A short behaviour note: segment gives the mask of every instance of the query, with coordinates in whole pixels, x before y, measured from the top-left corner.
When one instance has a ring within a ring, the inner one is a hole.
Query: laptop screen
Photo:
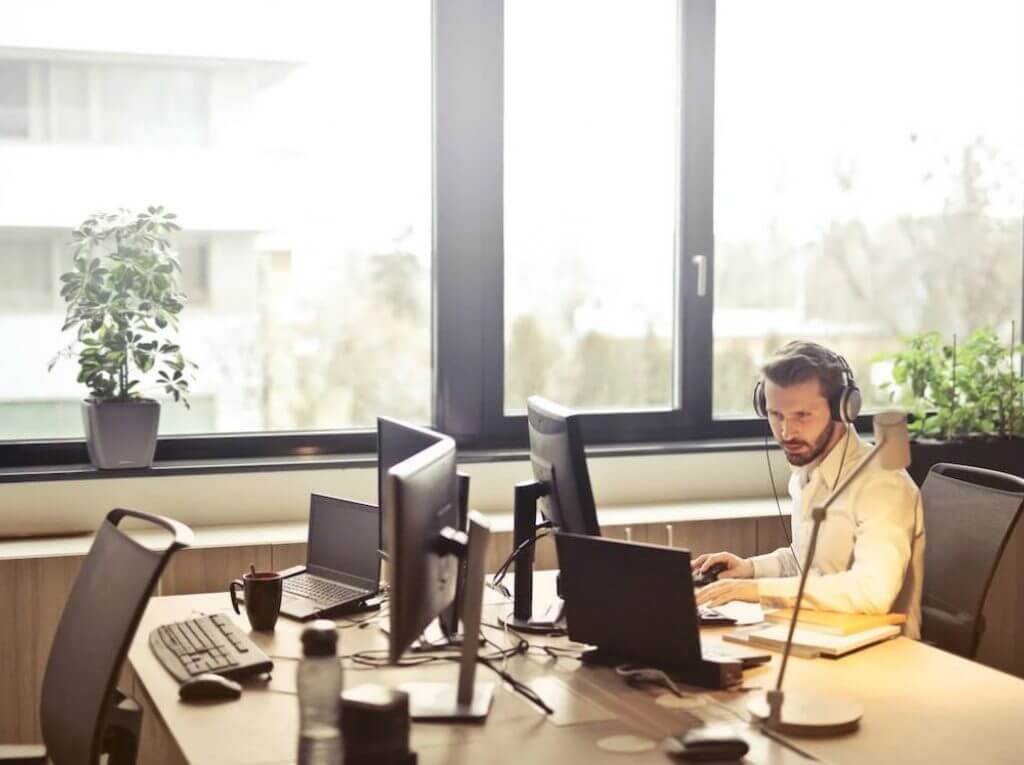
[[[689,554],[687,550],[558,532],[555,537],[569,639],[593,645],[631,661],[652,663],[656,666],[683,666],[702,658]]]
[[[376,507],[358,502],[315,494],[311,494],[307,559],[307,568],[311,573],[377,591],[380,565],[378,511]]]

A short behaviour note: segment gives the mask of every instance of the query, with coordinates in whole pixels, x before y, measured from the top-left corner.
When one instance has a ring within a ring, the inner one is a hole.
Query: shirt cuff
[[[753,566],[753,577],[757,579],[780,576],[781,572],[781,566],[780,562],[774,553],[754,556],[749,559]]]

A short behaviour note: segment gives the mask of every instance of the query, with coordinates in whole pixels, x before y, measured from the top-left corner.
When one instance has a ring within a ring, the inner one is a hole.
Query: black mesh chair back
[[[991,583],[1007,542],[1020,516],[1024,498],[1024,479],[1009,474],[963,465],[940,463],[932,467],[922,487],[922,496],[927,530],[922,603],[922,639],[943,649],[971,659],[975,657],[984,626],[982,612]]]
[[[116,684],[121,667],[149,598],[170,556],[176,551],[191,544],[193,532],[187,527],[171,519],[130,510],[116,509],[108,513],[98,532],[73,586],[57,629],[46,667],[41,696],[41,725],[48,756],[55,765],[93,764],[98,763],[109,721],[117,706]],[[169,532],[167,545],[155,550],[146,548],[126,535],[117,525],[125,517],[139,518]]]

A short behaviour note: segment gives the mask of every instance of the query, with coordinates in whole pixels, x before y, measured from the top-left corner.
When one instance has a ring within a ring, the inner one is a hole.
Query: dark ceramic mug
[[[283,581],[281,573],[269,572],[246,572],[241,579],[234,579],[229,586],[229,592],[234,610],[240,614],[237,589],[244,590],[244,607],[253,630],[273,630],[280,613],[282,599]]]

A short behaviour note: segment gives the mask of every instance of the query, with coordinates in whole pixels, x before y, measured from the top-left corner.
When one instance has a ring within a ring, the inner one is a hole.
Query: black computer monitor
[[[528,632],[553,632],[562,630],[560,603],[555,603],[544,618],[534,619],[532,614],[534,554],[531,541],[537,532],[537,510],[559,531],[590,536],[601,536],[578,416],[565,407],[538,396],[531,396],[527,402],[530,454],[534,480],[518,484],[515,489],[513,549],[519,551],[514,563],[515,590],[513,612],[503,620],[509,627]]]
[[[387,417],[377,417],[378,474],[378,505],[381,509],[380,518],[380,550],[387,550],[388,521],[383,499],[385,482],[388,471],[393,467],[444,439],[442,434]],[[443,611],[439,617],[440,630],[449,641],[456,641],[462,605],[462,588],[464,584],[465,568],[464,563],[460,570],[455,598],[449,607]],[[463,531],[467,531],[469,477],[457,473],[458,501],[456,505],[456,517],[448,523],[454,528]]]
[[[385,536],[390,588],[389,660],[395,664],[427,626],[454,602],[460,561],[465,560],[467,572],[463,608],[464,632],[458,684],[418,683],[401,686],[410,694],[410,715],[415,719],[478,719],[488,714],[493,693],[492,685],[474,683],[483,594],[484,569],[489,528],[485,519],[477,513],[469,513],[469,534],[455,528],[459,495],[456,473],[456,451],[453,439],[423,430],[424,439],[435,442],[387,470],[383,479],[382,510],[387,527]]]
[[[439,442],[445,437],[441,434],[386,417],[377,417],[378,489],[378,505],[383,509],[384,488],[387,472],[394,466]],[[382,511],[380,518],[381,549],[387,549],[387,521]]]
[[[538,396],[531,396],[527,402],[531,465],[536,481],[546,486],[548,492],[539,499],[539,510],[558,530],[569,533],[596,536],[601,536],[578,416],[567,408]]]

